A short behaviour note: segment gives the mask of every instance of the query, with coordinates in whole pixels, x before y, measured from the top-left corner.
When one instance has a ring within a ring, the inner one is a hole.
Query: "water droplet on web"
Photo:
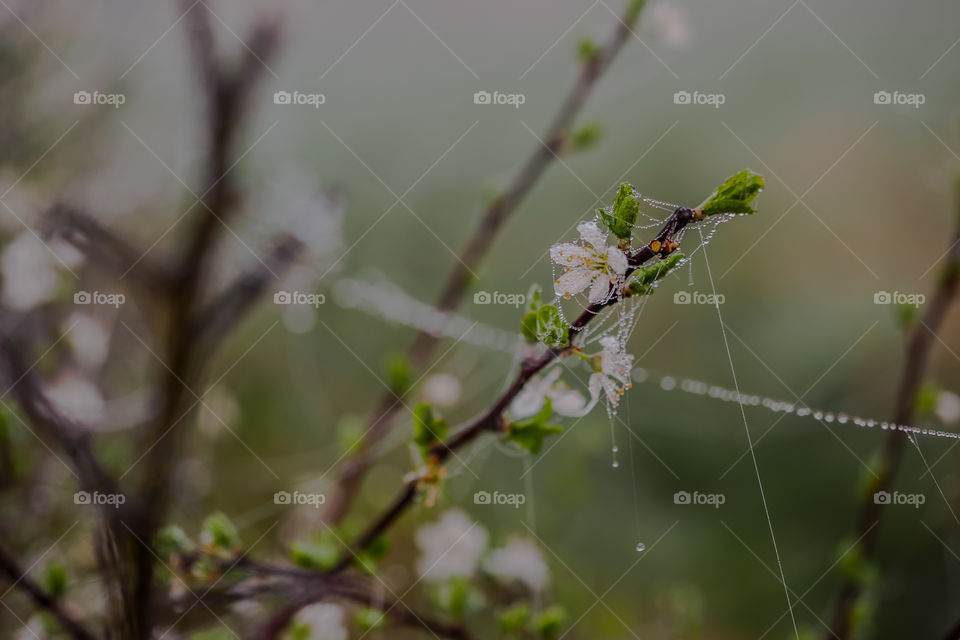
[[[645,550],[645,544],[642,542],[638,542],[636,546],[636,551],[641,552]]]
[[[617,460],[613,460],[612,465],[610,465],[614,468],[618,468],[619,467],[619,463]]]
[[[612,453],[616,453],[620,450],[619,449],[615,444],[612,448]]]

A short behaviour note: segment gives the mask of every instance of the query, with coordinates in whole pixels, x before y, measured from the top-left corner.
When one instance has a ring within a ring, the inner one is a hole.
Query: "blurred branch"
[[[35,605],[51,613],[65,632],[76,640],[95,640],[95,636],[77,619],[71,614],[59,599],[50,594],[34,581],[25,573],[11,554],[0,545],[0,572],[6,575],[11,584],[11,589],[15,587],[28,595]]]
[[[957,229],[954,233],[931,300],[922,317],[910,330],[907,337],[906,353],[894,409],[894,423],[899,424],[910,424],[914,422],[918,392],[924,381],[932,348],[951,304],[955,299],[960,281],[960,215],[958,215]],[[854,535],[860,541],[858,545],[863,561],[869,561],[875,554],[875,548],[879,527],[874,526],[883,518],[883,506],[874,499],[875,493],[890,490],[904,454],[909,434],[896,430],[888,432],[875,477],[863,495]],[[854,608],[863,591],[862,583],[853,576],[847,576],[842,583],[827,637],[845,640],[851,637],[853,631],[852,618]]]
[[[305,247],[300,240],[288,235],[278,240],[265,257],[253,270],[237,278],[202,309],[194,323],[193,332],[198,342],[206,343],[215,337],[225,334],[237,320],[243,317],[259,299],[275,280],[276,276],[286,270],[296,259]]]
[[[172,275],[164,266],[155,263],[143,255],[143,251],[135,247],[95,220],[87,213],[75,207],[65,204],[59,203],[54,205],[44,217],[45,234],[62,238],[84,253],[89,260],[105,269],[114,273],[125,273],[129,268],[129,274],[137,281],[151,289],[166,289],[172,281]]]
[[[165,341],[163,378],[161,385],[163,402],[159,417],[146,432],[142,500],[152,508],[132,526],[135,537],[150,544],[166,513],[170,499],[171,475],[183,432],[192,410],[187,393],[199,383],[202,373],[201,346],[195,322],[213,263],[218,233],[236,208],[234,182],[231,178],[229,160],[244,117],[249,110],[252,93],[279,44],[279,22],[267,21],[256,25],[248,39],[245,56],[233,70],[216,60],[209,8],[205,4],[185,2],[191,47],[198,64],[208,112],[207,166],[201,205],[201,218],[187,241],[187,248],[178,265],[169,299],[169,330]],[[134,638],[150,638],[154,561],[152,551],[143,544],[133,542],[135,605],[128,616]]]
[[[546,144],[538,144],[532,154],[513,178],[505,192],[494,200],[483,213],[479,223],[449,275],[436,306],[441,312],[452,311],[460,305],[470,286],[473,271],[485,257],[502,226],[511,217],[545,171],[560,154],[577,118],[599,79],[609,67],[633,32],[644,3],[637,0],[630,0],[628,8],[618,21],[613,33],[606,44],[596,49],[593,55],[583,63],[579,76],[554,117],[543,139]],[[324,519],[336,523],[344,517],[367,472],[374,461],[378,446],[390,429],[391,419],[402,405],[401,399],[388,392],[381,397],[357,447],[345,463],[339,477],[328,498]],[[434,351],[440,335],[420,331],[406,356],[414,367],[424,368]]]

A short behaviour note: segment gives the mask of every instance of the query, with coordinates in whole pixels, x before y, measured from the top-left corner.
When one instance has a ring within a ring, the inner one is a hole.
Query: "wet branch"
[[[499,231],[516,210],[546,170],[563,151],[576,119],[600,78],[609,67],[633,32],[643,5],[632,0],[628,8],[619,20],[609,40],[583,65],[577,79],[548,128],[543,140],[516,174],[505,192],[493,201],[482,214],[480,221],[450,274],[435,306],[442,312],[452,311],[460,305],[470,286],[473,272],[485,257]],[[339,522],[346,514],[367,472],[374,462],[378,447],[389,431],[393,417],[403,404],[389,392],[381,397],[356,449],[346,461],[336,484],[328,497],[325,519],[332,523]],[[406,354],[413,367],[422,368],[427,364],[435,349],[438,339],[436,335],[421,331]]]
[[[939,274],[935,291],[921,319],[911,329],[907,337],[906,353],[894,409],[894,423],[899,424],[913,424],[915,415],[917,395],[924,379],[933,347],[948,311],[956,296],[960,282],[960,218],[958,227],[951,240],[950,248]],[[854,537],[860,540],[859,546],[864,559],[871,559],[874,555],[879,527],[875,526],[883,517],[883,505],[877,504],[873,497],[876,492],[888,491],[892,486],[910,436],[904,432],[896,430],[887,434],[875,478],[863,495],[856,523]],[[847,577],[842,583],[826,637],[845,640],[853,636],[852,619],[853,610],[863,591],[861,583],[854,578]]]

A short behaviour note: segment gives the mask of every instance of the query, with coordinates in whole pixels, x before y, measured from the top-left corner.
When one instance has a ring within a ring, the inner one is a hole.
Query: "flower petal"
[[[618,276],[622,276],[627,271],[628,262],[624,253],[616,247],[612,246],[606,249],[607,260],[607,264],[610,271]]]
[[[607,235],[599,229],[595,222],[583,222],[579,224],[577,228],[583,240],[594,247],[597,252],[601,254],[605,254],[607,247],[606,239]]]
[[[583,266],[586,260],[591,254],[587,249],[576,244],[570,243],[563,243],[554,245],[550,249],[550,257],[553,262],[566,267],[572,267]]]
[[[583,267],[574,267],[555,281],[554,285],[555,295],[566,297],[579,293],[591,285],[597,273]]]
[[[602,272],[594,272],[594,278],[590,291],[589,298],[590,303],[599,303],[607,299],[608,297],[610,286],[610,279]]]

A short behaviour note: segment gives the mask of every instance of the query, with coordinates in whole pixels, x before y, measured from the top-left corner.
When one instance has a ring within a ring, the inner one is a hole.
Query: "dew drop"
[[[619,467],[619,463],[617,460],[613,460],[612,465],[610,465],[614,468],[618,468]]]
[[[612,453],[616,453],[620,450],[619,449],[615,444],[612,448]]]
[[[641,552],[645,550],[645,544],[642,542],[638,542],[636,546],[636,551]]]

